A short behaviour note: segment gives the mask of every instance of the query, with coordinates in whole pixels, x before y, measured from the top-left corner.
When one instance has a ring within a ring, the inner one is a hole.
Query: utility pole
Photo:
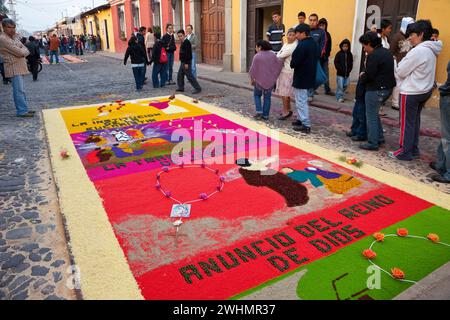
[[[18,16],[15,9],[16,2],[13,0],[8,0],[9,11],[8,15],[10,15],[11,19],[15,21],[16,24],[18,24]]]

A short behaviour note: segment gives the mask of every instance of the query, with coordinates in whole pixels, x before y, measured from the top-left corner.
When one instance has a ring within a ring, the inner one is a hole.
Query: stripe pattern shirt
[[[274,23],[270,25],[266,34],[268,36],[270,44],[272,45],[272,51],[276,53],[278,53],[281,49],[283,45],[283,40],[282,40],[285,35],[285,28],[284,24],[278,25]]]

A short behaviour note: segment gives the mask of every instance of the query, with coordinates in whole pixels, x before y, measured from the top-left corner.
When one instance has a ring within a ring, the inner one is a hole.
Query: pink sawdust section
[[[172,164],[171,149],[180,141],[188,141],[192,140],[197,142],[194,148],[198,146],[204,150],[206,144],[202,145],[202,140],[213,141],[217,145],[226,146],[231,143],[231,147],[219,148],[225,154],[233,154],[237,152],[235,139],[245,139],[245,135],[257,135],[254,131],[250,130],[235,123],[214,115],[206,115],[190,118],[182,118],[169,121],[164,121],[129,127],[75,134],[71,135],[73,142],[91,180],[93,181],[122,176],[126,176],[133,173],[144,172]],[[99,162],[94,165],[88,162],[96,153],[100,152],[99,147],[104,150],[105,146],[99,146],[94,143],[86,143],[86,139],[92,134],[99,135],[105,138],[108,142],[106,146],[116,151],[118,143],[112,133],[120,130],[125,132],[130,129],[144,132],[151,131],[150,135],[136,141],[130,141],[130,145],[134,143],[134,152],[138,156],[132,154],[128,157],[121,155],[120,159],[114,156],[113,161]],[[139,147],[135,148],[136,143],[144,149],[146,143],[156,138],[165,141],[164,145],[158,146],[167,151],[157,152],[155,147],[152,152],[147,151],[140,153]],[[258,149],[259,145],[247,139],[247,144],[238,144],[244,147],[246,151]],[[175,131],[180,132],[184,137],[172,142],[172,138]],[[194,149],[187,156],[186,162],[193,158],[195,151]],[[204,159],[210,158],[207,153],[202,153]],[[271,140],[267,139],[267,144],[271,146]],[[265,136],[258,136],[264,139]],[[265,143],[265,141],[258,142]]]

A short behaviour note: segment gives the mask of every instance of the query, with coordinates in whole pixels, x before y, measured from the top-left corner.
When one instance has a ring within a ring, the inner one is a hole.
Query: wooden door
[[[401,24],[402,18],[407,17],[411,17],[416,18],[418,5],[418,0],[368,0],[368,6],[373,5],[378,5],[381,9],[381,18],[390,20],[393,24],[393,30],[392,35],[399,31]]]
[[[202,0],[201,29],[202,54],[204,63],[215,65],[219,65],[223,64],[223,55],[225,52],[225,0]]]
[[[281,13],[282,11],[282,0],[248,0],[247,15],[247,71],[250,67],[255,54],[255,50],[256,42],[261,39],[257,39],[260,33],[260,29],[262,26],[262,21],[264,12],[262,9],[266,7],[279,6]]]

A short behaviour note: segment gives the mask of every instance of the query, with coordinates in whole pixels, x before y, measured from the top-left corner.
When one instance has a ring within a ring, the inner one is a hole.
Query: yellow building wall
[[[346,38],[352,41],[355,6],[355,0],[322,0],[318,1],[304,0],[285,0],[283,7],[283,21],[287,29],[299,24],[297,16],[300,11],[305,11],[307,18],[306,23],[308,23],[308,18],[310,14],[315,13],[319,16],[319,19],[325,17],[328,21],[328,30],[332,36],[333,44],[332,58],[339,50],[339,43]]]
[[[447,78],[447,72],[446,70],[448,62],[450,59],[450,30],[447,19],[449,19],[450,13],[450,0],[420,0],[419,3],[417,18],[420,19],[429,19],[432,21],[433,27],[439,29],[440,33],[440,40],[442,40],[444,44],[443,50],[438,58],[437,65],[437,77],[436,81],[439,83],[444,83]]]
[[[240,39],[241,35],[240,16],[240,0],[232,0],[232,52],[233,56],[232,61],[232,72],[244,72],[247,70],[240,70],[240,65],[241,57],[240,50],[241,46]]]
[[[114,40],[114,36],[113,23],[112,19],[111,9],[101,11],[95,15],[97,16],[99,23],[100,35],[102,43],[102,46],[103,50],[107,50],[113,52],[115,52]],[[107,48],[106,33],[104,21],[105,19],[107,22],[108,35],[109,43],[109,49],[105,49]]]
[[[352,41],[354,23],[355,5],[355,0],[322,0],[318,1],[304,0],[285,0],[283,6],[283,22],[285,25],[286,29],[292,28],[298,24],[298,13],[302,11],[306,13],[306,19],[305,23],[309,23],[308,18],[310,14],[316,13],[321,18],[326,18],[328,22],[328,30],[332,37],[332,50],[329,63],[330,79],[330,86],[334,92],[336,85],[336,71],[334,65],[334,57],[339,50],[339,45],[342,40],[347,39]]]

